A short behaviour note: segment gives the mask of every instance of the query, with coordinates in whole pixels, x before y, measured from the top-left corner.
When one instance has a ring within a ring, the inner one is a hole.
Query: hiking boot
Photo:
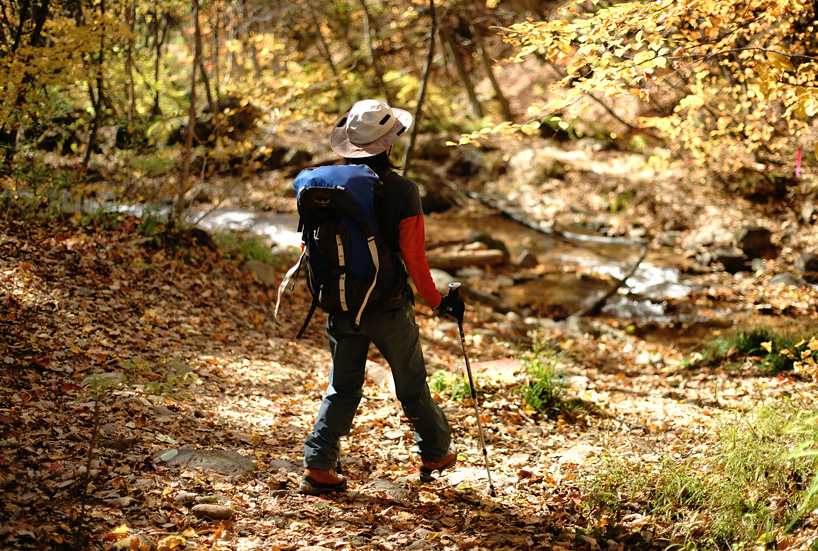
[[[445,457],[438,461],[433,461],[421,458],[420,477],[421,481],[428,482],[433,480],[432,474],[435,470],[441,473],[445,470],[451,468],[456,464],[457,458],[457,453],[448,453]]]
[[[332,470],[321,470],[306,468],[299,489],[299,493],[310,495],[318,495],[346,490],[347,485],[347,480],[342,477],[335,476]]]

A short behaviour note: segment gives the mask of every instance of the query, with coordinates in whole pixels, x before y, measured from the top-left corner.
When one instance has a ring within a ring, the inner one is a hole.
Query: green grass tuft
[[[604,457],[600,472],[590,479],[587,486],[589,504],[604,510],[617,512],[635,508],[652,517],[655,522],[673,527],[681,547],[695,549],[722,549],[741,544],[773,539],[797,526],[804,513],[818,507],[818,483],[812,482],[818,462],[818,424],[814,415],[808,415],[791,405],[777,408],[762,408],[724,420],[710,438],[696,446],[696,452],[685,455],[666,454],[657,462],[632,461],[612,453]]]
[[[531,350],[521,356],[524,368],[525,379],[520,386],[520,392],[527,405],[539,413],[550,418],[556,418],[567,409],[568,403],[565,393],[567,386],[564,370],[559,368],[560,362],[565,355],[565,351],[559,351],[556,346],[551,346],[548,342],[540,341],[535,334],[534,343]]]
[[[718,365],[734,369],[739,369],[746,365],[754,366],[769,374],[777,374],[788,371],[803,372],[813,372],[818,362],[818,336],[814,335],[801,336],[778,333],[767,327],[759,327],[746,331],[742,331],[730,336],[717,339],[702,351],[686,359],[686,363],[689,367],[698,366]]]

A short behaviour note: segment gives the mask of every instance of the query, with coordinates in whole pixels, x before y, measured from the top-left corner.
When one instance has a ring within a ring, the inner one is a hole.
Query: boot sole
[[[439,467],[435,469],[431,469],[427,467],[423,466],[420,467],[420,480],[423,482],[430,482],[434,480],[433,474],[436,469],[440,474],[445,470],[452,468],[456,464],[457,460],[457,455],[454,453],[452,459]]]
[[[336,492],[345,490],[347,486],[346,478],[336,483],[325,483],[319,482],[310,477],[305,477],[302,481],[299,487],[299,493],[307,495],[318,495]]]

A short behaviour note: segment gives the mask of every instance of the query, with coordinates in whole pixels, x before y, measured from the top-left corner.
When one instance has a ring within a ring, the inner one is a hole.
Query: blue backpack
[[[296,191],[299,223],[304,249],[296,265],[290,269],[279,287],[276,314],[283,290],[304,264],[307,271],[307,284],[313,298],[309,312],[296,338],[303,334],[316,307],[337,315],[349,314],[353,319],[353,327],[358,331],[363,314],[382,311],[400,294],[406,285],[407,277],[401,261],[386,243],[380,226],[378,200],[382,184],[378,177],[369,167],[362,165],[334,165],[303,170],[295,179],[293,185]]]

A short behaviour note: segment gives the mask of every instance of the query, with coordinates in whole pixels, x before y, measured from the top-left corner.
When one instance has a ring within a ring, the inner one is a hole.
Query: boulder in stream
[[[515,259],[513,263],[517,267],[525,269],[529,268],[533,268],[539,265],[539,261],[537,257],[530,251],[526,249],[521,252]]]
[[[813,272],[818,272],[818,256],[814,253],[804,253],[794,262],[794,267],[799,274],[804,275]]]
[[[750,258],[762,257],[774,253],[775,247],[772,242],[772,232],[765,228],[758,226],[747,226],[742,228],[737,232],[735,242],[737,247],[746,254]]]
[[[768,286],[773,287],[784,285],[794,287],[805,287],[809,285],[804,279],[792,273],[787,272],[785,273],[778,274],[770,279]]]
[[[749,270],[749,260],[740,249],[722,247],[701,254],[697,258],[703,265],[715,265],[720,264],[726,272],[733,274]]]

